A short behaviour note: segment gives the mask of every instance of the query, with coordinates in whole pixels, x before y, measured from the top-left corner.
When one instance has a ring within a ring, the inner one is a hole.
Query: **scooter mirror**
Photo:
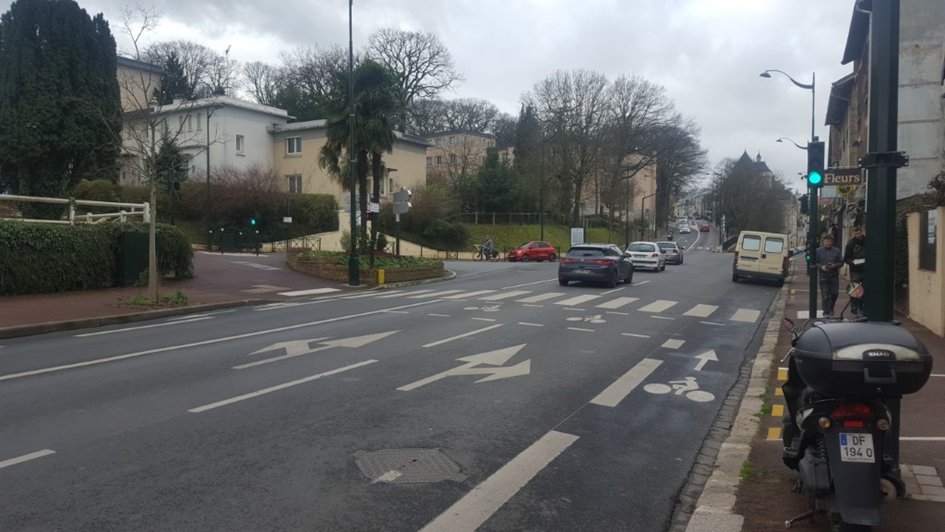
[[[794,321],[789,318],[783,318],[782,322],[782,326],[787,329],[791,331],[792,331],[796,328]]]

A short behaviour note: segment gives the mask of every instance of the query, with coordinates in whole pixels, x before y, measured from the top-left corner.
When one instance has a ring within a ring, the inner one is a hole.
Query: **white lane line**
[[[609,314],[625,316],[629,316],[630,314],[626,312],[611,311],[607,311],[604,313]]]
[[[620,333],[624,336],[640,338],[650,338],[650,335],[631,333]]]
[[[478,296],[495,292],[495,290],[480,290],[478,291],[468,292],[451,295],[443,297],[443,299],[459,299],[470,298]]]
[[[707,321],[701,321],[699,322],[706,325],[719,326],[726,326],[724,325],[726,324],[722,323]]]
[[[449,318],[450,316],[451,315],[430,313],[428,316],[434,317]]]
[[[805,310],[801,311],[797,311],[797,319],[804,320],[809,319],[809,310]],[[817,318],[823,318],[823,310],[817,310],[816,315]]]
[[[593,404],[609,407],[616,407],[620,402],[652,373],[655,369],[661,365],[662,361],[648,358],[644,358],[626,373],[609,386],[590,402]]]
[[[368,365],[378,362],[375,360],[371,359],[307,377],[246,394],[191,409],[187,412],[196,413],[200,413],[245,400],[257,397],[294,386],[313,381],[324,377],[333,375]]]
[[[662,312],[672,307],[678,303],[676,301],[664,300],[657,300],[637,310],[644,312],[657,313]]]
[[[730,319],[732,321],[736,321],[750,323],[754,323],[758,319],[760,315],[760,311],[752,309],[739,308],[735,313]]]
[[[408,296],[408,298],[413,299],[418,299],[433,298],[443,296],[450,294],[454,294],[462,291],[463,290],[454,289],[452,290],[446,290],[437,292],[414,295]]]
[[[516,302],[525,303],[536,303],[561,296],[567,295],[565,293],[555,292],[550,292],[516,300]]]
[[[541,327],[545,326],[543,324],[539,324],[524,322],[520,322],[517,324],[524,326],[537,327]]]
[[[279,295],[290,297],[294,297],[310,295],[323,294],[337,292],[341,291],[340,289],[330,288],[316,288],[318,289],[301,290],[285,292],[279,292]]]
[[[210,316],[210,314],[193,314],[191,315],[185,315],[167,318],[165,321],[172,322],[184,320],[188,320]]]
[[[394,310],[388,310],[384,312],[386,313],[397,314],[409,314],[409,312],[408,311]]]
[[[391,308],[370,311],[281,327],[277,328],[206,340],[185,344],[169,346],[87,361],[83,362],[0,376],[0,381],[10,380],[30,376],[101,364],[153,354],[219,343],[291,330],[352,319],[367,316],[381,314],[388,311],[415,307],[437,302],[435,301],[427,301]]]
[[[905,437],[901,436],[899,441],[910,441],[931,442],[945,442],[945,437]]]
[[[512,290],[514,291],[505,292],[497,294],[484,297],[480,297],[479,300],[486,301],[496,301],[516,297],[522,295],[529,294],[531,291],[516,290]]]
[[[653,315],[652,316],[649,316],[654,319],[658,319],[670,321],[674,321],[676,319],[672,317],[661,316]]]
[[[595,332],[595,330],[593,329],[582,328],[572,327],[568,327],[567,329],[572,331],[585,332]]]
[[[610,301],[597,305],[596,304],[596,308],[611,309],[617,309],[634,302],[640,298],[632,297],[619,297]]]
[[[945,374],[931,374],[930,377],[945,377]],[[1,345],[0,347],[2,347]]]
[[[475,317],[470,319],[477,321],[491,322],[495,322],[497,321],[496,319],[488,318],[483,318]]]
[[[668,349],[678,350],[685,342],[685,340],[672,339],[668,339],[660,346]]]
[[[389,293],[385,295],[378,296],[378,299],[385,299],[390,298],[401,297],[405,296],[409,293],[411,295],[417,295],[425,293],[432,292],[432,289],[426,289],[422,290],[418,290],[406,293],[402,293],[405,291],[396,291]]]
[[[624,287],[617,288],[607,291],[601,293],[601,295],[609,295],[623,290],[626,289],[626,286],[622,286]]]
[[[74,335],[74,337],[87,337],[103,335],[130,331],[175,325],[196,322],[214,318],[208,316],[191,319],[182,319],[155,324],[138,326],[90,333],[86,333]]]
[[[551,279],[527,283],[503,287],[500,289],[503,290],[523,287],[525,286],[529,286],[546,283],[556,281],[558,278],[553,278]]]
[[[634,283],[630,286],[639,286],[650,283],[652,281],[646,280],[648,281],[643,281],[635,283]]]
[[[502,326],[502,324],[496,324],[491,326],[476,330],[441,340],[423,345],[424,348],[433,347],[440,345],[459,339],[477,334],[483,332],[497,328]]]
[[[586,312],[586,310],[581,308],[564,308],[563,310],[567,311],[582,312]]]
[[[256,307],[253,308],[254,311],[267,311],[311,305],[330,302],[335,302],[339,300],[339,298],[323,298],[319,299],[315,299],[308,301],[299,301],[269,304]]]
[[[522,305],[525,307],[538,308],[544,308],[544,305],[526,304]]]
[[[419,532],[448,532],[475,531],[543,469],[575,442],[580,437],[556,431],[550,431],[473,489],[423,528]]]
[[[597,299],[601,297],[600,295],[596,295],[586,294],[555,302],[556,305],[570,306],[572,307],[590,301]]]
[[[378,297],[379,291],[372,290],[366,293],[348,296],[344,296],[337,298],[343,300],[364,298],[369,297]],[[382,294],[390,295],[397,294],[404,292],[403,290],[383,290]]]
[[[0,462],[0,469],[15,465],[57,453],[55,450],[45,449],[39,451],[1,461]]]
[[[687,316],[691,316],[701,318],[708,318],[713,312],[720,307],[713,305],[698,304],[692,308],[682,315]]]

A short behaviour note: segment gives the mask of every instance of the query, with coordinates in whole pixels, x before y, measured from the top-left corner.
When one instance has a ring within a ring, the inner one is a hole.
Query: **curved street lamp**
[[[811,134],[811,140],[813,141],[815,137],[815,102],[816,80],[815,73],[812,73],[812,82],[809,84],[799,82],[788,74],[780,70],[774,69],[769,69],[764,71],[760,75],[760,77],[771,78],[771,72],[778,73],[786,77],[797,87],[807,90],[811,90],[812,94]]]
[[[788,137],[780,137],[775,141],[779,143],[780,143],[786,140],[793,144],[794,145],[799,149],[807,151],[808,148],[799,144],[795,141],[792,139]]]

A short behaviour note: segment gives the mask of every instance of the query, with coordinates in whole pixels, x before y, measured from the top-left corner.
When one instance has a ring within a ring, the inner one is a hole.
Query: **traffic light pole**
[[[809,217],[808,248],[808,253],[812,260],[808,264],[809,288],[809,319],[815,318],[817,314],[818,276],[818,270],[816,266],[816,250],[818,246],[818,222],[819,218],[818,199],[818,187],[810,186],[809,191],[808,203]]]

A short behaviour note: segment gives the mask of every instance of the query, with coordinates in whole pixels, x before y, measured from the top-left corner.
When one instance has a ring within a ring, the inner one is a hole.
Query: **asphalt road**
[[[76,331],[5,341],[0,354],[0,530],[634,530],[665,530],[677,496],[777,290],[773,285],[730,282],[731,256],[702,250],[716,234],[691,233],[679,239],[691,247],[682,266],[668,266],[665,272],[636,271],[633,284],[610,289],[592,285],[557,286],[555,263],[450,263],[458,277],[449,282],[336,296],[306,297],[276,304],[132,325]]]

